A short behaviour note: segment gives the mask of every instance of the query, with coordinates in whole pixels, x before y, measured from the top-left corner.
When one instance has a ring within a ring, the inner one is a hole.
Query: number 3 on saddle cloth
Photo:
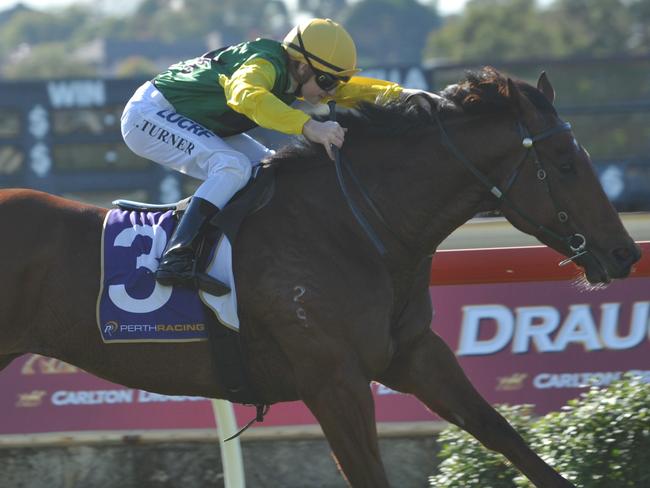
[[[199,268],[228,285],[232,291],[222,296],[214,296],[204,292],[181,287],[164,286],[156,282],[154,276],[159,260],[177,222],[177,215],[188,202],[184,201],[170,206],[146,204],[121,200],[114,202],[118,207],[110,210],[105,219],[102,240],[102,274],[97,306],[97,323],[104,343],[145,342],[181,342],[210,340],[217,372],[228,388],[231,401],[250,404],[258,404],[247,382],[239,341],[236,291],[232,268],[231,245],[235,240],[239,226],[246,216],[267,204],[273,194],[274,166],[259,166],[252,181],[235,196],[222,212],[217,215],[218,221],[213,230],[208,229],[198,257]]]

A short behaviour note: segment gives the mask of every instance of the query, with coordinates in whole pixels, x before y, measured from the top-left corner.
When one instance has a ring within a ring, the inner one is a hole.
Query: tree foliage
[[[252,38],[260,36],[277,37],[289,29],[290,20],[285,4],[279,0],[222,0],[218,2],[206,2],[202,0],[144,0],[131,18],[128,28],[131,35],[143,39],[159,39],[167,42],[180,40],[189,37],[203,37],[216,30],[228,34],[228,42],[237,42],[242,39]]]
[[[92,14],[86,9],[73,7],[60,12],[50,13],[37,11],[21,10],[3,25],[0,26],[0,53],[5,54],[10,53],[22,45],[35,45],[45,43],[56,42],[60,43],[68,41],[74,38],[74,34],[84,25],[88,26],[94,24]]]
[[[464,15],[448,22],[440,31],[432,34],[427,47],[427,56],[457,60],[466,59],[482,59],[487,60],[517,58],[540,55],[551,50],[556,52],[562,50],[562,42],[558,35],[557,26],[544,22],[542,13],[537,6],[535,0],[514,0],[505,2],[501,0],[472,0],[467,5]]]
[[[543,58],[578,56],[599,56],[649,52],[650,27],[650,0],[556,0],[547,7],[543,7],[534,0],[469,0],[463,14],[450,19],[442,28],[430,34],[425,51],[425,58],[444,59],[456,61]]]
[[[12,15],[0,16],[0,60],[4,61],[2,71],[12,76],[27,71],[35,73],[50,72],[52,69],[34,70],[35,61],[26,56],[14,56],[18,51],[36,53],[42,50],[52,50],[52,46],[41,49],[37,47],[45,43],[65,44],[68,48],[68,57],[74,57],[74,49],[97,38],[112,40],[140,40],[157,41],[163,44],[185,41],[189,39],[206,39],[215,33],[220,42],[227,44],[257,37],[279,38],[290,29],[289,14],[282,0],[225,0],[218,2],[206,2],[202,0],[143,0],[131,16],[125,17],[113,17],[99,14],[90,7],[80,6],[54,11],[43,12],[22,7]],[[69,66],[81,64],[66,58],[63,63]],[[128,73],[132,69],[127,65],[125,69]],[[23,68],[14,64],[27,64]],[[79,71],[75,68],[71,73]]]
[[[555,0],[549,4],[533,0],[470,0],[460,14],[444,19],[438,14],[435,0],[363,0],[352,2],[345,0],[300,0],[296,3],[302,14],[330,17],[344,24],[356,40],[361,66],[416,63],[433,59],[462,62],[475,61],[489,62],[514,59],[641,54],[650,53],[650,0]],[[109,15],[87,5],[43,12],[20,7],[0,13],[0,66],[3,72],[19,73],[23,70],[14,63],[35,63],[16,54],[46,50],[53,47],[35,48],[41,45],[55,43],[66,46],[70,57],[74,56],[75,49],[98,38],[108,40],[149,40],[165,44],[212,38],[224,45],[258,37],[282,38],[294,22],[284,0],[222,0],[218,2],[199,0],[142,0],[129,16]],[[65,65],[76,64],[67,59]]]
[[[514,478],[518,475],[518,471],[510,465],[504,457],[496,452],[487,450],[473,437],[456,427],[449,427],[440,434],[437,441],[443,446],[438,456],[442,461],[438,466],[436,474],[430,478],[431,486],[435,487],[456,488],[516,488]],[[504,406],[498,406],[499,412],[508,419],[515,429],[526,439],[531,418],[531,405],[513,406]]]
[[[427,35],[440,24],[440,19],[436,11],[413,0],[363,0],[351,6],[344,19],[344,24],[356,42],[361,64],[418,63],[422,57],[422,51]]]
[[[650,384],[644,384],[639,377],[616,382],[608,388],[593,387],[579,399],[571,400],[563,411],[550,413],[532,425],[530,436],[533,449],[540,450],[548,461],[572,480],[578,486],[593,488],[636,488],[650,485]],[[535,488],[529,481],[520,481],[519,486]]]
[[[298,0],[298,7],[300,11],[308,12],[315,17],[338,19],[341,13],[345,10],[346,4],[346,0]]]
[[[117,77],[141,77],[148,76],[150,77],[155,75],[160,71],[156,65],[146,58],[139,56],[131,56],[120,62],[116,69],[116,73]]]
[[[630,10],[624,0],[558,0],[548,14],[549,18],[559,26],[562,39],[571,49],[571,54],[596,56],[616,54],[626,52],[635,22]]]
[[[29,49],[29,53],[24,58],[21,62],[14,63],[5,69],[5,77],[9,79],[58,79],[74,77],[93,77],[97,75],[96,71],[93,67],[70,58],[67,46],[63,43],[41,43]]]
[[[650,465],[648,455],[650,451],[650,384],[643,383],[639,378],[629,378],[613,383],[607,388],[593,387],[579,399],[573,400],[560,412],[553,412],[533,421],[530,406],[500,407],[500,411],[515,427],[537,453],[579,488],[634,488],[650,486]],[[442,460],[435,475],[430,478],[431,486],[443,486],[449,488],[489,487],[494,488],[534,488],[531,482],[516,471],[502,456],[484,448],[470,435],[455,427],[450,427],[441,434],[439,439],[443,446],[439,456]]]

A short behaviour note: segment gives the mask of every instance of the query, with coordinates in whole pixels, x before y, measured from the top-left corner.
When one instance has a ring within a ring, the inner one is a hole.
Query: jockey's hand
[[[303,125],[303,135],[309,140],[313,142],[323,144],[329,157],[334,160],[333,150],[331,146],[334,145],[341,149],[347,129],[342,128],[336,121],[329,121],[321,122],[311,119]]]

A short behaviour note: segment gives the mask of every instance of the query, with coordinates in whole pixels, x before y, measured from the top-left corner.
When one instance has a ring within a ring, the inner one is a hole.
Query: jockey
[[[318,122],[304,112],[289,106],[298,98],[314,105],[331,98],[343,106],[352,107],[361,101],[389,100],[398,98],[404,90],[399,85],[385,81],[353,76],[360,71],[356,66],[356,50],[353,40],[343,27],[329,19],[310,19],[293,28],[281,42],[267,39],[259,39],[222,48],[193,59],[175,64],[139,88],[127,104],[121,119],[122,135],[129,148],[138,155],[202,180],[168,243],[156,274],[156,280],[163,285],[195,286],[195,252],[205,225],[249,180],[252,166],[272,155],[272,151],[243,132],[258,126],[289,134],[302,134],[306,139],[322,145],[333,160],[331,145],[342,146],[346,131],[335,121]],[[215,286],[226,287],[215,280]]]

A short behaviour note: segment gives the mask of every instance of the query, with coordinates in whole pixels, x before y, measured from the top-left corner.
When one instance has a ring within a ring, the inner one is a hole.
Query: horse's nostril
[[[637,246],[631,247],[623,247],[612,250],[612,254],[617,261],[622,265],[630,265],[637,261],[640,257],[640,253],[636,247]]]

